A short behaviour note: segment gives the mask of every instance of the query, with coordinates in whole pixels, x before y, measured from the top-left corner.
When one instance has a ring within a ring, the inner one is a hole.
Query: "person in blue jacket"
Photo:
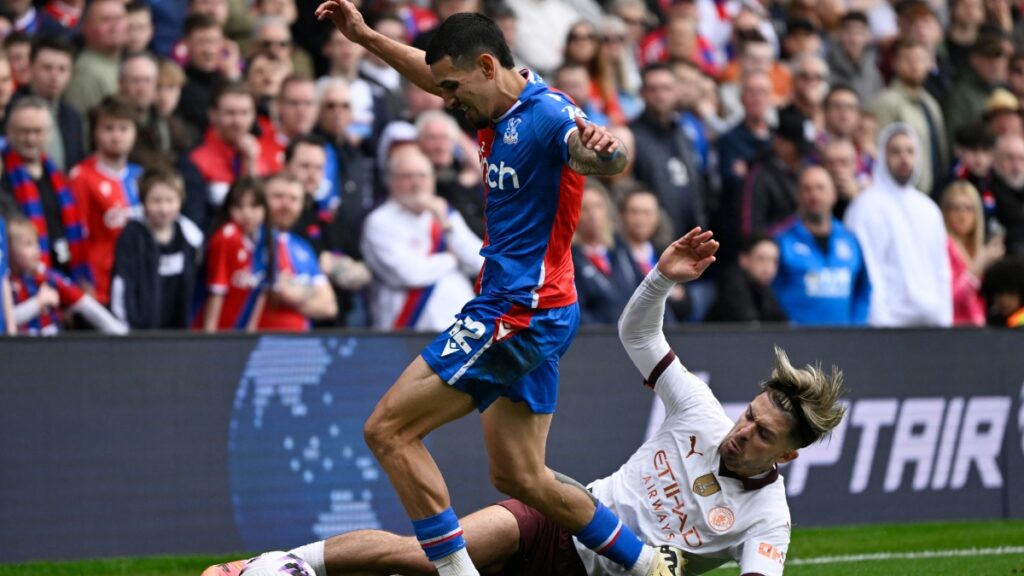
[[[819,166],[808,166],[800,172],[798,192],[798,213],[792,220],[779,228],[776,237],[780,252],[779,268],[773,287],[780,305],[794,324],[842,325],[866,325],[871,289],[871,285],[860,247],[854,235],[832,216],[833,207],[837,200],[836,189],[827,171]]]

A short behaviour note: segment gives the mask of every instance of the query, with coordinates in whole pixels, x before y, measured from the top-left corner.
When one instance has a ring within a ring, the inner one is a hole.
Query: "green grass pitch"
[[[1003,576],[1024,576],[1024,521],[987,521],[881,525],[815,529],[795,529],[787,561],[786,575],[858,576],[934,576],[938,575]],[[197,576],[208,564],[242,557],[238,555],[231,557],[167,557],[10,565],[0,565],[0,576]],[[711,572],[715,576],[736,575],[738,570],[733,564]]]

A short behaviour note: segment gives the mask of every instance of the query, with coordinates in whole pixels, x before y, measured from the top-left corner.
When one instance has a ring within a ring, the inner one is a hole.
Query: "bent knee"
[[[388,416],[387,410],[378,406],[364,424],[363,433],[365,442],[372,452],[378,456],[395,451],[402,443],[394,418]]]
[[[499,491],[512,497],[528,503],[534,499],[530,496],[535,494],[542,485],[543,481],[539,474],[513,469],[507,467],[491,465],[490,474],[490,479],[493,486]]]

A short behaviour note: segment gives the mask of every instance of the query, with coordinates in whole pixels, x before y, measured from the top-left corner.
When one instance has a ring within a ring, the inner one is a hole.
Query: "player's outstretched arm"
[[[568,143],[569,149],[569,166],[578,173],[585,175],[611,175],[620,173],[625,169],[627,162],[624,145],[605,128],[594,124],[588,124],[582,117],[576,116],[574,119],[578,129],[570,135]]]
[[[676,283],[695,280],[714,262],[719,243],[712,239],[712,233],[695,228],[668,247],[660,258],[658,264],[635,291],[620,317],[618,325],[620,339],[627,353],[645,378],[649,377],[671,350],[662,330],[666,298]]]
[[[330,19],[343,34],[352,41],[363,46],[369,51],[389,64],[404,77],[426,91],[440,96],[440,90],[436,85],[426,63],[424,51],[398,42],[378,33],[367,25],[358,9],[348,0],[326,0],[319,5],[315,13],[319,21]]]

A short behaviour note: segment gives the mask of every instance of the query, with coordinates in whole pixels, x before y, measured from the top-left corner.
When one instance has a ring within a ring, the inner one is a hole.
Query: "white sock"
[[[317,541],[288,551],[304,560],[314,569],[316,576],[326,576],[327,572],[325,564],[325,541]]]
[[[654,548],[648,545],[644,545],[640,555],[636,562],[629,571],[630,576],[646,576],[652,565],[657,559],[656,553]]]
[[[464,547],[449,555],[432,562],[437,569],[440,576],[479,576],[479,572],[477,571],[468,554],[467,550]]]

